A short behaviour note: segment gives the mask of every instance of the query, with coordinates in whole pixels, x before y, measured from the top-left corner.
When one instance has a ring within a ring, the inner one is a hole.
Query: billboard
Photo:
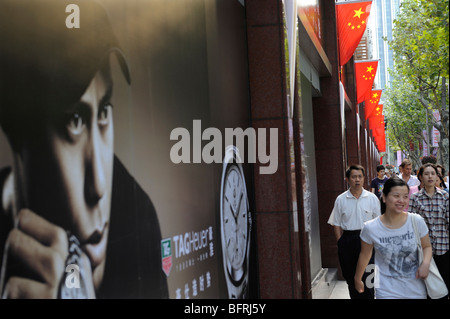
[[[248,92],[245,9],[241,1],[183,0],[97,0],[5,0],[0,2],[0,122],[2,129],[0,140],[0,219],[1,287],[3,296],[14,298],[38,297],[43,298],[244,298],[249,296],[249,270],[252,232],[251,163],[237,160],[246,155],[224,137],[219,148],[217,132],[250,126]]]

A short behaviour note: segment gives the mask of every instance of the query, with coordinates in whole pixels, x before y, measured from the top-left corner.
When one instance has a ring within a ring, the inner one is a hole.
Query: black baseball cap
[[[93,0],[0,0],[0,123],[7,134],[19,124],[23,125],[27,119],[32,120],[39,114],[51,112],[55,108],[68,106],[78,101],[85,91],[96,73],[112,54],[116,56],[126,81],[130,84],[131,80],[126,59],[114,34],[107,12],[99,3]],[[79,17],[79,28],[70,28],[72,22]],[[76,11],[70,11],[74,4]]]

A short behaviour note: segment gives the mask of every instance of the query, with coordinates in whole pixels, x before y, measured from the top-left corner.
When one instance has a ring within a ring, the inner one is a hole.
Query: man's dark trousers
[[[354,278],[361,248],[360,230],[356,230],[352,231],[344,231],[338,242],[338,255],[341,268],[344,277],[348,285],[349,293],[351,299],[374,299],[374,289],[366,286],[367,282],[366,281],[367,277],[372,274],[373,277],[373,272],[364,272],[362,279],[366,290],[362,293],[358,293],[355,288],[354,282]],[[369,263],[370,264],[374,264],[373,253]],[[373,286],[373,278],[371,281]]]

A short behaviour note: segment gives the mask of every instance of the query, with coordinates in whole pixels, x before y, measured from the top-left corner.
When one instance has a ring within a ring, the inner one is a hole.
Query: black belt
[[[342,232],[349,234],[360,234],[361,230],[345,230]]]

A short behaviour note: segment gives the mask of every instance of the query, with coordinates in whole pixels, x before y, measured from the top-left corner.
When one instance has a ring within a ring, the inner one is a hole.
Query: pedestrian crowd
[[[378,165],[377,176],[370,182],[370,192],[364,188],[366,175],[364,167],[360,165],[350,165],[346,172],[346,179],[349,189],[337,197],[328,222],[333,226],[338,248],[338,256],[343,276],[348,286],[351,299],[430,299],[424,280],[428,276],[433,259],[448,290],[449,282],[449,194],[448,177],[443,166],[437,165],[434,157],[424,157],[415,177],[412,173],[412,162],[408,159],[403,160],[399,168],[399,176],[394,172],[391,166]],[[419,261],[419,249],[423,250],[423,260]],[[448,299],[448,293],[441,299]],[[421,240],[416,241],[416,233]]]

